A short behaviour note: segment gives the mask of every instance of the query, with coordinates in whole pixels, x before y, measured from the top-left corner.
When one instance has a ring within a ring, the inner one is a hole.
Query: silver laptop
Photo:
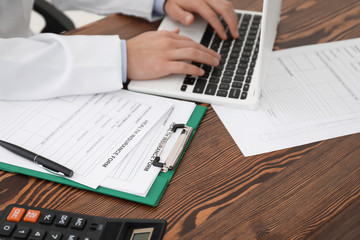
[[[250,109],[255,109],[258,105],[261,93],[261,81],[265,79],[275,39],[281,11],[281,0],[263,0],[263,13],[250,11],[236,10],[239,20],[238,26],[240,34],[240,39],[232,39],[227,27],[226,27],[229,37],[227,41],[222,41],[206,21],[197,16],[194,22],[191,26],[185,26],[173,21],[166,16],[159,26],[159,30],[172,30],[176,27],[180,28],[180,34],[184,35],[216,51],[222,55],[220,66],[216,67],[194,63],[201,67],[205,70],[205,75],[200,77],[185,75],[172,75],[158,79],[143,81],[130,81],[128,89],[134,91],[169,97],[207,103],[241,108]],[[226,25],[224,20],[220,19],[224,26]]]

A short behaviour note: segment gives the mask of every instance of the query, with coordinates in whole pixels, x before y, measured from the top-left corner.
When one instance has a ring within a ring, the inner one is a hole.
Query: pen
[[[13,144],[0,140],[0,146],[10,151],[35,163],[39,164],[43,167],[57,173],[61,173],[68,177],[72,177],[73,176],[73,172],[72,170],[53,161],[39,155],[23,148]]]

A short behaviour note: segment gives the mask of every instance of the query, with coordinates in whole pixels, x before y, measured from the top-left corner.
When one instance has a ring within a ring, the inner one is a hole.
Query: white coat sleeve
[[[160,14],[156,14],[153,10],[154,6],[154,0],[100,0],[102,1],[96,0],[51,0],[59,9],[64,10],[83,10],[99,14],[104,14],[121,13],[146,19],[149,21],[154,21],[158,20],[164,16]]]
[[[122,88],[121,57],[121,40],[116,36],[64,36],[53,34],[41,34],[28,38],[22,38],[0,39],[0,99],[17,100],[38,99],[49,98],[68,95],[85,94],[110,91],[114,91]]]

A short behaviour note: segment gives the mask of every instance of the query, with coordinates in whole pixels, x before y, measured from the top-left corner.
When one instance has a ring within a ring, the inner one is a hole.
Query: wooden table
[[[360,134],[356,134],[274,152],[245,158],[226,130],[213,109],[210,107],[165,193],[158,207],[150,207],[135,203],[26,176],[0,171],[0,212],[9,204],[17,203],[107,217],[150,218],[162,218],[168,220],[168,225],[165,239],[342,239],[360,239]],[[360,0],[283,0],[282,16],[275,48],[282,49],[302,45],[333,41],[360,37]],[[135,18],[118,15],[111,15],[105,19],[76,30],[71,34],[119,34],[126,39],[145,31],[157,29],[159,22],[151,23]],[[261,11],[261,0],[238,0],[233,2],[236,8]]]

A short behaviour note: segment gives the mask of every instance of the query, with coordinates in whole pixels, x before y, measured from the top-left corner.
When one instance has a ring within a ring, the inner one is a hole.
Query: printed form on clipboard
[[[166,146],[174,146],[182,131],[176,131],[170,134],[169,129],[179,122],[187,122],[195,107],[194,103],[185,102],[157,97],[121,90],[117,92],[84,96],[78,96],[38,101],[26,101],[20,102],[0,101],[0,111],[4,117],[0,121],[0,138],[35,152],[74,170],[74,176],[70,179],[62,177],[52,177],[47,171],[35,164],[0,147],[0,164],[3,169],[23,173],[37,177],[42,174],[43,178],[65,183],[74,186],[97,191],[99,186],[105,186],[110,189],[140,196],[145,196],[161,169],[151,164],[160,152],[165,159],[170,148],[158,149],[165,137],[170,136],[166,141]],[[18,166],[15,169],[8,166]]]
[[[192,132],[192,128],[185,125],[179,126],[178,123],[186,123],[189,119],[195,108],[195,103],[180,101],[179,100],[167,99],[166,101],[173,104],[171,108],[127,157],[123,164],[117,166],[117,167],[107,179],[105,179],[101,186],[136,195],[145,197],[160,171],[166,171],[172,168],[177,162]],[[123,165],[128,164],[127,167]],[[169,166],[165,164],[170,164]]]

